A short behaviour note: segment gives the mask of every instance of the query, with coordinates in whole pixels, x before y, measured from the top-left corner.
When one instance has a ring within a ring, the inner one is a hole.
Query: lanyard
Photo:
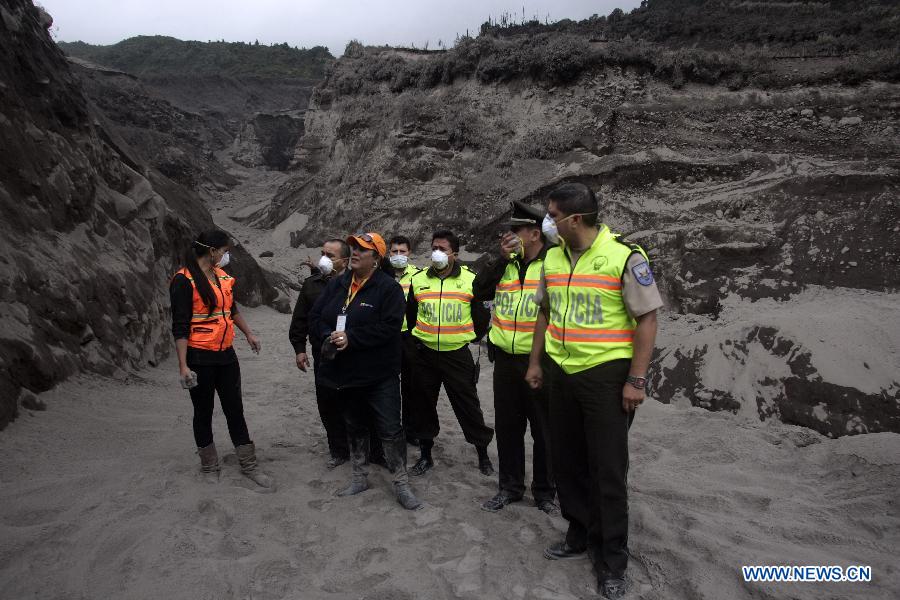
[[[368,277],[360,281],[358,286],[354,289],[353,283],[356,279],[355,275],[351,275],[351,285],[349,286],[348,293],[346,298],[342,309],[342,313],[346,313],[348,307],[360,290],[365,284],[368,280]]]

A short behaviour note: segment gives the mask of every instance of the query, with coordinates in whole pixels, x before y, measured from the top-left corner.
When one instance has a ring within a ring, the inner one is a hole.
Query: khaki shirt
[[[645,258],[639,253],[635,251],[628,259],[622,278],[622,286],[623,300],[630,317],[636,318],[660,308],[664,305],[654,278]],[[540,281],[534,297],[534,302],[540,305],[544,310],[548,310],[545,275],[542,267]]]

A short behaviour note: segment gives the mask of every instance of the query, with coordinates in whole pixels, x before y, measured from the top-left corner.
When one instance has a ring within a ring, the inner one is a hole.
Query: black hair
[[[220,230],[210,230],[202,233],[193,240],[184,254],[184,263],[192,278],[197,291],[208,310],[208,316],[212,316],[217,304],[217,297],[206,275],[199,265],[198,259],[208,255],[212,250],[231,245],[230,235]]]
[[[598,203],[596,195],[589,187],[581,183],[573,182],[563,184],[557,187],[549,193],[548,200],[555,202],[560,211],[566,215],[579,214],[586,225],[595,226],[598,220]]]
[[[399,245],[404,244],[407,246],[408,250],[412,251],[413,247],[411,242],[409,238],[405,236],[401,235],[395,235],[389,240],[388,245],[388,251],[390,251],[390,247],[395,244]]]
[[[433,233],[432,238],[432,244],[435,239],[442,239],[447,240],[450,244],[452,251],[455,253],[459,251],[460,243],[459,238],[452,231],[448,230],[438,230]]]
[[[333,239],[329,239],[324,243],[335,243],[339,244],[341,249],[340,252],[341,257],[345,259],[349,259],[351,255],[351,249],[345,240],[334,238]]]

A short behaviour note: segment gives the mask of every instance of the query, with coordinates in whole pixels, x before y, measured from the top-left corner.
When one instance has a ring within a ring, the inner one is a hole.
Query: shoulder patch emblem
[[[631,270],[638,283],[643,286],[649,286],[654,283],[654,278],[649,265],[646,261],[644,261],[634,266]]]

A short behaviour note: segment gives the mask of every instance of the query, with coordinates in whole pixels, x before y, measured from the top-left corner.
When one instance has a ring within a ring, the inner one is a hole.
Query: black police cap
[[[519,201],[513,201],[511,204],[511,210],[510,227],[526,225],[535,226],[540,226],[545,215],[544,209],[540,207],[529,205]]]

